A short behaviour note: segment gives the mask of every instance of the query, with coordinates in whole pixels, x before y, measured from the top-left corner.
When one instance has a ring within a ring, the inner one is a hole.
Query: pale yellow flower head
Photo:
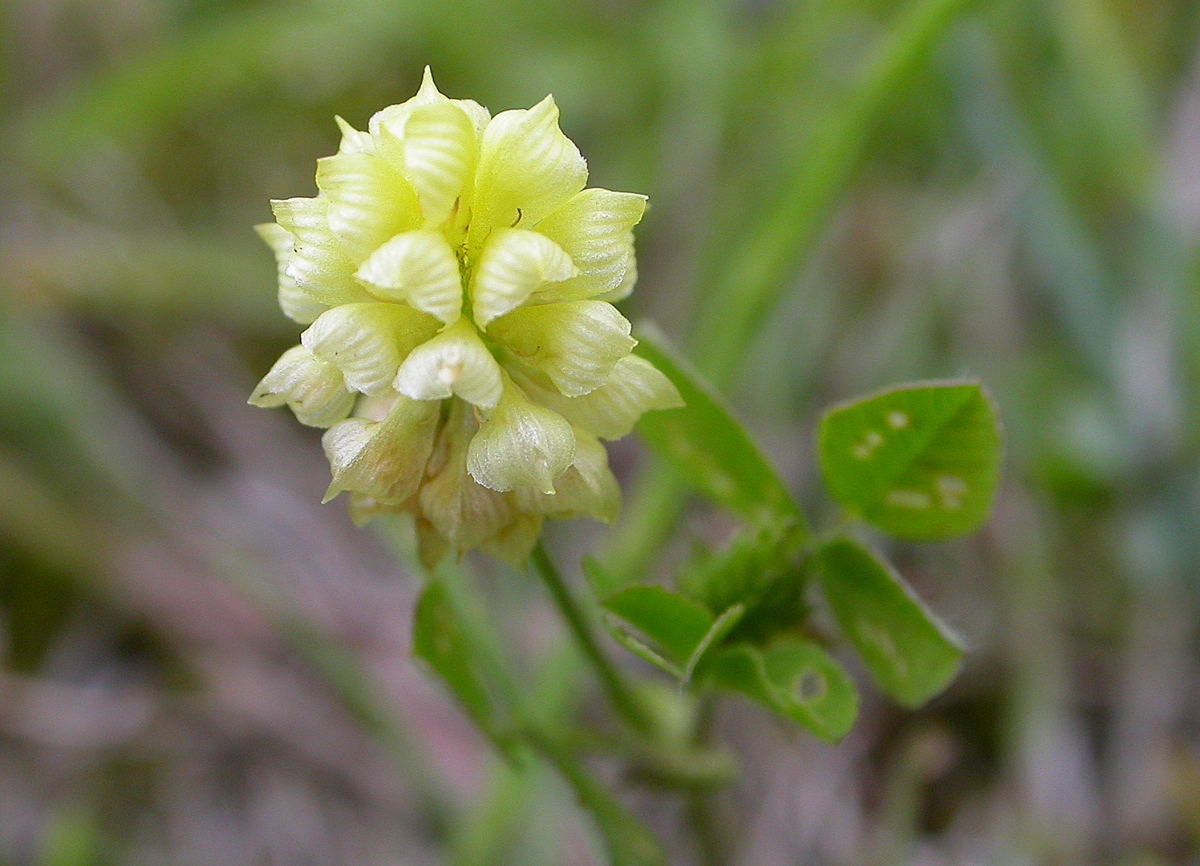
[[[414,516],[423,559],[476,547],[516,564],[528,557],[545,516],[614,519],[621,496],[600,440],[624,437],[644,412],[683,404],[673,384],[650,364],[634,355],[629,322],[611,305],[631,292],[636,278],[632,231],[646,209],[644,196],[586,187],[587,164],[558,126],[558,110],[551,96],[527,110],[505,111],[494,117],[474,101],[448,99],[438,91],[428,70],[416,97],[373,115],[365,132],[340,121],[343,135],[338,154],[317,161],[318,196],[272,202],[277,222],[258,227],[278,259],[280,305],[287,315],[307,328],[256,388],[250,402],[260,406],[289,405],[302,423],[328,428],[322,441],[334,475],[326,499],[346,490],[357,518],[402,511]]]

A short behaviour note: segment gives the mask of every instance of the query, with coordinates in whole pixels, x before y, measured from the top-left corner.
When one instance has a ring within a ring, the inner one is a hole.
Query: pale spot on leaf
[[[884,437],[877,431],[873,430],[868,430],[865,435],[863,441],[853,447],[852,452],[853,456],[860,460],[866,460],[871,458],[875,450],[884,443]]]
[[[886,494],[885,502],[889,505],[897,507],[918,510],[928,510],[933,503],[930,495],[921,491],[905,489],[893,489]]]
[[[939,476],[936,481],[938,492],[944,506],[950,510],[959,510],[962,506],[962,499],[968,491],[968,486],[963,479],[953,476]]]
[[[893,410],[888,413],[886,418],[888,426],[895,430],[901,430],[906,428],[909,424],[909,416],[903,412]]]
[[[890,634],[884,629],[866,621],[861,620],[856,623],[856,629],[862,642],[875,646],[886,658],[898,678],[905,679],[908,675],[908,665],[907,661],[897,648]]]

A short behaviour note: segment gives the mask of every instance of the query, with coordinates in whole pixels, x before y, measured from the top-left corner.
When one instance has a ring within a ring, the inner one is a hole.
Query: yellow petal
[[[471,442],[468,450],[467,467],[472,477],[485,487],[501,492],[523,487],[533,487],[544,493],[554,493],[556,480],[571,465],[575,455],[575,439],[571,426],[561,415],[529,401],[512,382],[507,382],[497,406],[490,412]]]
[[[587,175],[586,163],[575,146],[558,128],[558,108],[550,96],[528,110],[505,111],[493,118],[484,131],[476,174],[474,204],[470,236],[470,248],[478,249],[494,229],[512,226],[519,220],[526,225],[535,225],[585,186]]]
[[[458,261],[444,236],[438,231],[426,229],[397,235],[375,251],[357,271],[356,278],[366,286],[372,295],[386,300],[406,302],[414,308],[430,314],[450,325],[459,318],[462,305],[462,288]]]
[[[580,270],[580,274],[535,296],[535,300],[566,300],[593,297],[614,291],[621,286],[634,261],[632,228],[642,219],[646,205],[646,196],[593,188],[581,191],[537,225],[537,231],[554,241],[565,251]]]
[[[418,196],[426,226],[439,226],[448,219],[462,195],[475,167],[478,145],[473,122],[460,108],[447,100],[414,108],[404,126],[401,144],[405,175]]]
[[[373,140],[368,132],[356,130],[340,116],[335,116],[335,120],[342,134],[342,138],[339,145],[339,153],[347,154],[358,153],[366,153],[375,154],[376,150]]]
[[[378,153],[398,170],[403,171],[404,165],[403,141],[407,122],[417,108],[447,102],[434,83],[430,69],[426,67],[423,76],[422,83],[415,95],[405,102],[387,107],[375,113],[369,120],[368,129]]]
[[[352,278],[355,268],[338,240],[330,229],[328,218],[329,199],[320,197],[273,200],[271,204],[279,225],[295,238],[294,248],[285,271],[297,287],[325,306],[368,300],[370,295]]]
[[[341,372],[336,367],[316,359],[304,346],[295,346],[284,353],[254,390],[248,402],[259,407],[271,408],[288,404],[301,423],[317,427],[327,427],[345,417],[354,405],[355,394],[345,388]]]
[[[338,306],[324,313],[301,335],[301,342],[317,358],[338,367],[344,376],[347,388],[371,395],[379,395],[388,391],[401,363],[414,348],[434,336],[439,328],[436,320],[405,305],[374,302]]]
[[[622,281],[615,289],[596,296],[595,299],[612,303],[616,303],[625,299],[631,294],[637,279],[637,266],[635,257],[631,248],[629,252],[628,260]]]
[[[404,178],[381,158],[369,153],[341,153],[318,160],[317,187],[329,197],[328,226],[353,260],[360,261],[397,233],[417,228],[422,223],[416,195]]]
[[[448,327],[439,335],[415,349],[402,364],[396,375],[394,385],[399,392],[417,400],[439,400],[457,396],[477,406],[488,408],[495,406],[501,395],[501,370],[467,318],[460,318],[456,323]]]
[[[641,415],[648,411],[683,407],[684,401],[671,381],[649,362],[635,355],[629,355],[617,362],[600,387],[586,395],[573,398],[564,397],[553,389],[541,387],[531,379],[514,372],[519,382],[532,398],[560,413],[573,424],[608,440],[619,439],[629,434]]]
[[[506,228],[495,231],[484,247],[475,268],[471,286],[474,320],[482,327],[487,327],[491,321],[519,307],[536,291],[549,284],[574,276],[578,272],[569,256],[555,243],[539,233],[521,229]]]
[[[350,418],[331,427],[323,436],[322,443],[334,476],[325,497],[326,503],[343,490],[361,494],[384,504],[400,504],[414,494],[424,474],[427,460],[432,449],[439,413],[435,405],[408,400],[400,395],[382,423],[359,418]]]
[[[327,308],[298,287],[287,271],[288,266],[294,253],[295,237],[276,223],[266,223],[255,226],[255,230],[271,248],[276,257],[278,280],[278,300],[281,308],[288,317],[301,324],[309,324]]]
[[[488,328],[488,334],[513,352],[523,363],[546,374],[563,395],[577,397],[590,393],[600,386],[618,361],[628,355],[637,342],[630,335],[631,325],[612,305],[598,301],[584,300],[522,307],[494,321]]]
[[[609,468],[606,450],[596,437],[580,429],[575,429],[576,445],[575,458],[571,465],[556,482],[556,493],[548,495],[530,488],[522,488],[516,492],[518,504],[523,511],[550,515],[559,518],[589,516],[606,523],[614,522],[620,510],[621,494],[619,484]]]
[[[450,103],[456,106],[466,114],[471,121],[475,132],[477,141],[481,141],[485,129],[489,123],[491,118],[489,110],[474,100],[466,99],[450,99]]]
[[[461,401],[452,401],[450,413],[440,435],[430,462],[429,478],[421,487],[419,497],[422,516],[456,549],[465,550],[477,546],[509,525],[518,514],[515,503],[511,496],[482,487],[467,473],[467,451],[472,437],[478,429],[471,410]]]
[[[363,526],[371,520],[384,515],[404,513],[404,505],[381,503],[372,497],[356,493],[348,494],[347,513],[356,526]]]

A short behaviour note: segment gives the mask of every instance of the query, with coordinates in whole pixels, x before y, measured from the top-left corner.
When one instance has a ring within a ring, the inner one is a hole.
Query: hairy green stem
[[[607,694],[617,711],[632,727],[642,733],[649,733],[651,729],[650,719],[625,680],[601,649],[594,633],[582,609],[570,593],[561,575],[539,541],[529,560],[533,568],[542,578],[575,639],[596,671]]]

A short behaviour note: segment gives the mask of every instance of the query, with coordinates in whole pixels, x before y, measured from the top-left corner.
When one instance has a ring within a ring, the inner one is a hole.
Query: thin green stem
[[[714,789],[706,786],[688,789],[686,804],[686,820],[696,840],[701,863],[705,866],[724,866],[729,860],[729,845],[714,800]],[[711,697],[705,695],[698,704],[693,743],[699,749],[707,748],[713,738],[714,718],[714,707]]]
[[[626,681],[601,649],[594,633],[581,607],[571,595],[561,575],[539,541],[532,554],[530,561],[533,568],[542,578],[575,639],[596,671],[609,698],[618,712],[633,728],[642,733],[649,733],[652,726],[648,716]]]

